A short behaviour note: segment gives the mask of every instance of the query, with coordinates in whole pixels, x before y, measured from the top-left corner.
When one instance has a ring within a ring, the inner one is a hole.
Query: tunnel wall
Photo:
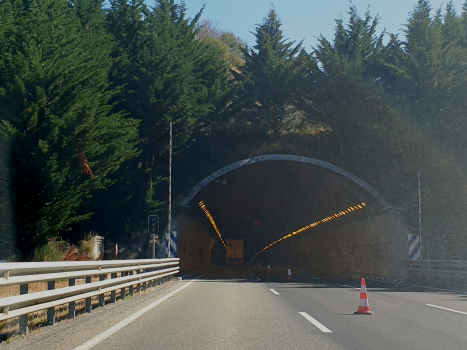
[[[14,251],[13,227],[11,190],[10,177],[9,152],[8,144],[3,138],[0,142],[0,217],[0,260],[7,260],[11,258]]]
[[[390,214],[385,214],[368,218],[364,220],[334,227],[330,225],[316,233],[310,232],[302,234],[291,240],[290,245],[293,256],[297,258],[298,268],[319,274],[339,274],[356,276],[369,275],[380,277],[406,279],[408,243],[404,236],[400,234],[400,229]]]
[[[180,268],[181,272],[212,265],[212,255],[215,241],[201,226],[201,225],[188,214],[181,214],[174,217],[172,224],[172,231],[177,231],[177,253],[180,260]],[[161,258],[165,257],[165,249],[160,249],[158,252],[158,257]]]

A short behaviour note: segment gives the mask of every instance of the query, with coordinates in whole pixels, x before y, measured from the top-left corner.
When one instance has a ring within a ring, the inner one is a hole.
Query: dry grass
[[[28,314],[28,325],[32,331],[33,330],[47,324],[47,310],[40,311]],[[19,332],[19,317],[0,322],[0,333],[5,334],[9,337],[13,336]],[[20,294],[20,289],[18,285],[12,286],[0,287],[0,298],[4,298],[14,296]],[[56,320],[59,320],[68,318],[69,311],[68,304],[64,304],[55,307]],[[47,282],[41,282],[29,284],[28,291],[29,293],[33,293],[47,290]],[[75,301],[75,306],[76,314],[85,313],[85,299]],[[68,280],[58,280],[54,282],[56,289],[68,287]],[[91,304],[93,308],[99,305],[99,298],[97,296],[91,298]],[[110,302],[111,292],[104,293],[104,299],[106,303]],[[76,285],[84,284],[86,279],[75,279]],[[93,276],[90,281],[95,282],[99,280],[99,276]],[[116,289],[117,298],[121,297],[120,289]],[[138,294],[144,293],[143,290],[137,294],[135,287],[135,296]],[[110,276],[106,274],[106,279],[110,278]],[[128,294],[125,298],[129,298]]]

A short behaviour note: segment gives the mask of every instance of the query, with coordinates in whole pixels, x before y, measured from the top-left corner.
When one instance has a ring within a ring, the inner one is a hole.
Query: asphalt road
[[[335,286],[321,283],[275,283],[258,280],[254,269],[238,268],[217,268],[128,325],[93,348],[97,350],[120,349],[150,349],[154,348],[173,349],[360,349],[467,349],[467,298],[461,295],[426,292],[397,291],[386,288],[368,288],[370,306],[375,315],[353,315],[359,304],[359,290],[354,287]],[[465,314],[425,305],[427,304],[448,308]]]
[[[225,268],[214,269],[199,279],[178,282],[142,296],[97,309],[95,313],[81,316],[76,320],[67,320],[54,327],[45,327],[43,331],[13,342],[4,348],[17,349],[91,349],[95,350],[177,349],[348,349],[467,349],[467,295],[386,288],[372,288],[372,281],[367,281],[369,302],[374,315],[353,315],[359,304],[359,290],[353,286],[341,286],[318,282],[306,283],[279,283],[260,280],[258,276],[265,276],[252,268]],[[123,326],[122,322],[129,318],[134,319]]]

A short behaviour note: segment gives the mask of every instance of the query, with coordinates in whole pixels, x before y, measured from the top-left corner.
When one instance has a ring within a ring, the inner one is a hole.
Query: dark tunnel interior
[[[222,264],[225,260],[225,250],[211,222],[199,206],[199,202],[203,201],[210,213],[223,239],[244,239],[244,261],[249,262],[257,252],[274,241],[301,228],[358,204],[365,203],[365,207],[321,224],[282,241],[258,255],[252,262],[260,262],[264,265],[285,266],[290,263],[303,269],[327,272],[380,274],[398,276],[403,273],[403,266],[407,259],[407,238],[405,228],[383,204],[368,191],[344,176],[323,167],[296,161],[279,160],[251,164],[230,171],[212,180],[195,195],[188,204],[174,219],[174,228],[178,233],[178,246],[182,269],[189,269],[208,264]]]

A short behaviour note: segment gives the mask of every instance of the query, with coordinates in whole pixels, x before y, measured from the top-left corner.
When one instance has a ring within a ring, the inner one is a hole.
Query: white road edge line
[[[279,293],[275,290],[271,288],[270,290],[269,288],[270,291],[276,295],[280,295],[280,293]]]
[[[144,314],[160,304],[174,295],[187,287],[193,283],[197,279],[203,276],[209,272],[208,271],[189,282],[172,292],[152,303],[130,316],[129,316],[121,321],[100,334],[96,336],[80,346],[73,349],[76,350],[87,350],[92,348],[104,340],[124,327]]]
[[[310,322],[320,330],[324,333],[331,333],[333,332],[318,321],[305,312],[300,312],[298,313]]]
[[[442,309],[444,310],[453,312],[461,314],[467,315],[467,312],[464,312],[456,310],[443,307],[435,305],[429,304],[425,304],[425,305],[436,308]]]

